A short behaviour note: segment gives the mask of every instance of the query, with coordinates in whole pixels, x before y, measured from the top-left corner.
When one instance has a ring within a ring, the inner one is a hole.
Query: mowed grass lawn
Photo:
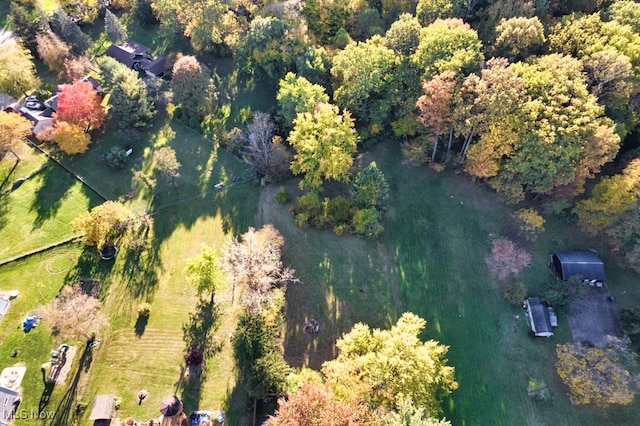
[[[102,192],[117,196],[137,185],[133,178],[133,170],[151,171],[154,150],[167,146],[173,148],[182,167],[176,186],[169,185],[160,178],[154,195],[142,186],[131,204],[133,208],[149,207],[154,219],[149,247],[141,256],[121,252],[112,263],[99,262],[94,251],[87,251],[74,272],[76,277],[90,277],[101,281],[100,294],[112,323],[102,337],[100,346],[94,350],[91,368],[80,382],[77,400],[90,405],[97,394],[112,393],[122,398],[121,413],[123,419],[133,417],[139,420],[147,420],[159,416],[159,403],[164,397],[175,393],[183,399],[187,411],[203,408],[228,410],[231,419],[242,415],[245,402],[228,397],[235,391],[232,353],[228,338],[235,328],[236,305],[231,305],[231,296],[225,286],[221,287],[216,294],[216,308],[211,311],[199,308],[199,298],[185,276],[186,261],[199,253],[203,243],[219,248],[229,236],[244,232],[254,223],[258,191],[250,182],[247,169],[228,153],[214,149],[213,144],[180,124],[169,120],[160,122],[149,134],[148,140],[140,147],[126,170],[113,171],[101,163],[100,158],[111,142],[102,138],[85,156],[74,158],[60,157],[64,162],[92,185],[97,184]],[[207,362],[206,372],[199,378],[186,378],[184,372],[184,356],[189,348],[202,344],[202,340],[219,349]],[[138,323],[137,306],[143,302],[151,303],[151,316],[146,324]],[[145,388],[151,394],[142,404],[138,404],[137,392]],[[88,422],[88,411],[83,414],[82,422]],[[185,337],[184,327],[194,331]],[[232,182],[233,175],[242,177],[240,181]],[[216,183],[225,183],[225,188],[215,188]],[[104,173],[109,179],[100,179]]]
[[[69,225],[74,218],[102,201],[100,197],[79,182],[70,174],[57,164],[47,161],[46,157],[25,144],[17,149],[22,160],[9,176],[15,160],[9,153],[0,163],[0,178],[7,181],[3,188],[10,189],[13,182],[20,178],[25,178],[34,172],[40,170],[16,189],[0,195],[0,261],[28,252],[71,237],[74,235]]]
[[[22,322],[26,314],[32,311],[38,306],[54,299],[66,281],[67,275],[74,267],[82,250],[78,244],[69,244],[4,265],[0,269],[0,290],[5,291],[17,290],[21,293],[11,304],[0,322],[0,369],[18,364],[26,366],[27,370],[21,385],[23,392],[19,413],[26,413],[26,418],[17,421],[17,424],[46,424],[33,418],[31,413],[60,411],[59,406],[68,390],[68,386],[73,380],[73,373],[69,374],[66,385],[59,385],[46,389],[40,367],[49,360],[51,348],[58,346],[64,340],[52,336],[46,322],[42,322],[27,334],[22,331]],[[72,345],[80,345],[78,354],[82,352],[83,342],[65,341]],[[76,369],[77,359],[75,359],[72,371]],[[16,357],[12,356],[15,349],[19,352]]]
[[[423,339],[433,338],[449,346],[448,363],[454,366],[460,387],[445,403],[445,416],[456,425],[604,425],[635,425],[640,403],[605,410],[572,406],[566,396],[566,389],[555,373],[555,344],[571,341],[571,337],[566,318],[561,318],[556,335],[549,339],[530,339],[523,309],[509,306],[503,299],[499,287],[488,275],[484,260],[490,250],[492,238],[509,234],[509,216],[512,210],[498,203],[493,192],[449,171],[438,174],[427,168],[406,166],[396,145],[377,145],[372,156],[389,180],[392,193],[383,236],[377,243],[332,235],[329,231],[303,230],[296,228],[286,206],[280,206],[272,200],[276,187],[263,195],[261,221],[274,221],[286,238],[286,261],[298,271],[303,283],[290,286],[287,293],[287,332],[285,340],[285,354],[292,364],[319,368],[322,362],[335,356],[334,340],[360,320],[376,327],[388,327],[404,310],[413,312],[428,320]],[[534,296],[539,284],[548,277],[547,259],[552,250],[597,248],[604,253],[605,247],[580,233],[565,222],[550,218],[546,232],[535,242],[522,242],[533,255],[533,264],[520,277]],[[604,255],[614,286],[635,292],[629,299],[638,297],[632,286],[639,276],[616,270],[614,263]],[[551,388],[552,400],[544,402],[533,401],[525,391],[530,378],[543,379]],[[303,333],[304,322],[312,317],[321,321],[321,331],[316,337]],[[295,182],[285,184],[288,190],[295,195]]]

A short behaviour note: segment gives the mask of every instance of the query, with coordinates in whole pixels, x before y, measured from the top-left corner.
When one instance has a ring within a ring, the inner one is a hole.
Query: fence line
[[[100,197],[106,201],[111,199],[107,197],[98,190],[84,179],[48,152],[42,148],[30,138],[27,138],[30,144],[45,155],[50,159],[60,166],[73,176],[79,181],[86,186]]]
[[[14,256],[4,259],[0,260],[0,266],[37,254],[68,243],[73,241],[83,236],[85,234],[77,234],[62,240],[49,244],[45,246],[30,250]]]

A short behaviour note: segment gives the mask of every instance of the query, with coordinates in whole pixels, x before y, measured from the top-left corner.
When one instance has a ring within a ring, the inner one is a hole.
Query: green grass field
[[[45,321],[28,333],[23,332],[21,325],[25,315],[41,304],[45,304],[54,298],[66,281],[67,273],[72,270],[82,250],[79,245],[67,244],[27,258],[13,262],[0,268],[0,290],[5,291],[17,290],[21,293],[11,304],[0,322],[0,366],[3,368],[17,364],[26,366],[27,370],[21,386],[24,390],[20,410],[24,410],[29,415],[33,412],[49,412],[60,411],[59,406],[69,388],[63,385],[45,386],[40,366],[49,360],[50,350],[63,342],[60,338],[56,338],[51,335]],[[18,424],[42,424],[30,418],[18,421]],[[67,385],[72,383],[74,375],[70,374],[67,379]],[[66,342],[73,345],[80,345],[80,354],[83,342]],[[16,349],[20,352],[14,358],[12,354]]]
[[[565,394],[566,390],[555,373],[555,344],[570,341],[571,337],[566,319],[561,317],[556,335],[549,339],[530,339],[522,309],[510,307],[503,299],[498,287],[488,275],[483,258],[490,252],[490,240],[495,236],[509,235],[509,208],[498,203],[493,192],[450,172],[438,174],[428,169],[404,165],[397,145],[374,147],[373,157],[390,181],[392,198],[383,236],[379,242],[368,242],[348,237],[337,237],[328,232],[297,229],[287,211],[288,206],[279,206],[272,198],[277,188],[263,195],[262,221],[274,221],[287,240],[286,257],[302,278],[302,283],[290,286],[287,293],[287,331],[284,353],[292,364],[319,368],[322,362],[335,356],[334,340],[359,320],[378,327],[388,327],[403,311],[412,311],[428,321],[423,337],[435,339],[449,346],[449,363],[454,366],[460,387],[446,403],[445,414],[455,425],[558,425],[633,425],[640,404],[600,411],[589,407],[572,407]],[[582,249],[595,247],[603,254],[611,279],[612,291],[629,290],[629,300],[637,300],[638,291],[633,289],[637,276],[616,269],[602,244],[586,237],[565,222],[551,218],[544,234],[534,243],[523,242],[532,253],[534,262],[520,277],[532,293],[548,275],[547,260],[553,249]],[[527,396],[526,388],[530,378],[543,379],[551,388],[552,400],[538,403]],[[316,338],[302,332],[303,323],[310,318],[320,319],[322,331]],[[288,183],[286,188],[295,194],[295,183]]]
[[[84,186],[60,166],[52,162],[48,163],[45,157],[26,145],[20,151],[21,161],[10,176],[8,172],[15,162],[11,155],[6,156],[0,163],[3,180],[7,181],[3,188],[10,189],[13,182],[42,169],[15,190],[0,195],[0,239],[3,243],[0,247],[0,261],[70,238],[74,235],[69,225],[74,218],[88,209],[98,204],[101,200],[95,193]]]

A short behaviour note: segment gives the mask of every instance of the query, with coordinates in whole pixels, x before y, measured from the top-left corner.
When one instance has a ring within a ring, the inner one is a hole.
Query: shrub
[[[350,228],[349,224],[342,223],[335,226],[334,225],[333,232],[337,235],[343,235],[350,232]]]
[[[505,299],[510,304],[514,306],[518,306],[522,305],[522,303],[526,296],[526,287],[520,282],[512,281],[504,285],[503,291],[503,295]]]
[[[536,378],[531,378],[528,383],[527,390],[527,394],[535,400],[542,401],[548,400],[550,397],[550,393],[549,388],[546,383],[542,380],[534,379]]]
[[[353,199],[353,203],[360,209],[369,208],[375,208],[382,213],[386,210],[386,206],[389,196],[389,187],[386,179],[382,172],[377,167],[376,162],[372,163],[355,174],[351,187],[351,191]]]
[[[306,213],[299,213],[295,215],[295,222],[298,227],[303,228],[307,228],[309,224],[309,215]]]
[[[353,207],[351,200],[344,196],[338,196],[331,199],[326,199],[325,202],[326,216],[329,222],[336,224],[340,224],[347,223],[351,220]]]
[[[544,226],[545,220],[535,209],[519,209],[513,216],[517,223],[520,233],[528,240],[534,241],[540,232],[544,231]]]
[[[306,213],[310,219],[321,214],[323,209],[323,205],[318,196],[315,192],[308,192],[297,199],[297,201],[295,209],[296,213]]]
[[[413,165],[420,165],[426,163],[429,159],[424,146],[421,142],[417,141],[409,141],[402,143],[401,148],[402,153],[405,158]]]
[[[579,276],[572,277],[565,281],[560,279],[555,276],[551,276],[543,285],[543,297],[558,310],[566,310],[574,299],[580,297],[584,294],[586,287]]]
[[[279,191],[276,193],[275,197],[279,204],[285,204],[291,201],[291,197],[289,193],[282,187],[281,187]]]
[[[148,303],[140,303],[137,308],[138,316],[143,318],[147,318],[150,316],[151,312],[151,305]]]
[[[190,117],[188,120],[188,126],[192,128],[193,129],[200,131],[200,124],[197,118],[193,117]]]
[[[111,168],[118,169],[122,169],[126,163],[127,157],[126,151],[120,147],[112,147],[105,156],[106,162]]]
[[[530,265],[531,261],[531,255],[524,250],[517,247],[514,242],[506,238],[499,238],[492,242],[492,254],[484,259],[491,274],[498,279],[503,281],[512,275],[518,275],[524,267]]]
[[[352,221],[355,234],[370,239],[374,239],[382,232],[383,228],[380,222],[380,216],[378,211],[372,207],[368,209],[363,209],[356,211]]]

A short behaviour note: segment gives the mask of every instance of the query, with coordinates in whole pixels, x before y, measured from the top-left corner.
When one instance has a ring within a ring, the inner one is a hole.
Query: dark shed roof
[[[537,336],[541,336],[548,337],[553,335],[553,331],[547,306],[541,303],[540,299],[537,297],[532,297],[527,299],[526,303],[528,308],[530,326],[533,333]]]
[[[590,280],[606,281],[604,266],[603,262],[599,257],[595,251],[557,251],[552,256],[552,260],[553,266],[556,272],[561,279],[566,280],[573,276],[579,276],[583,279]]]

